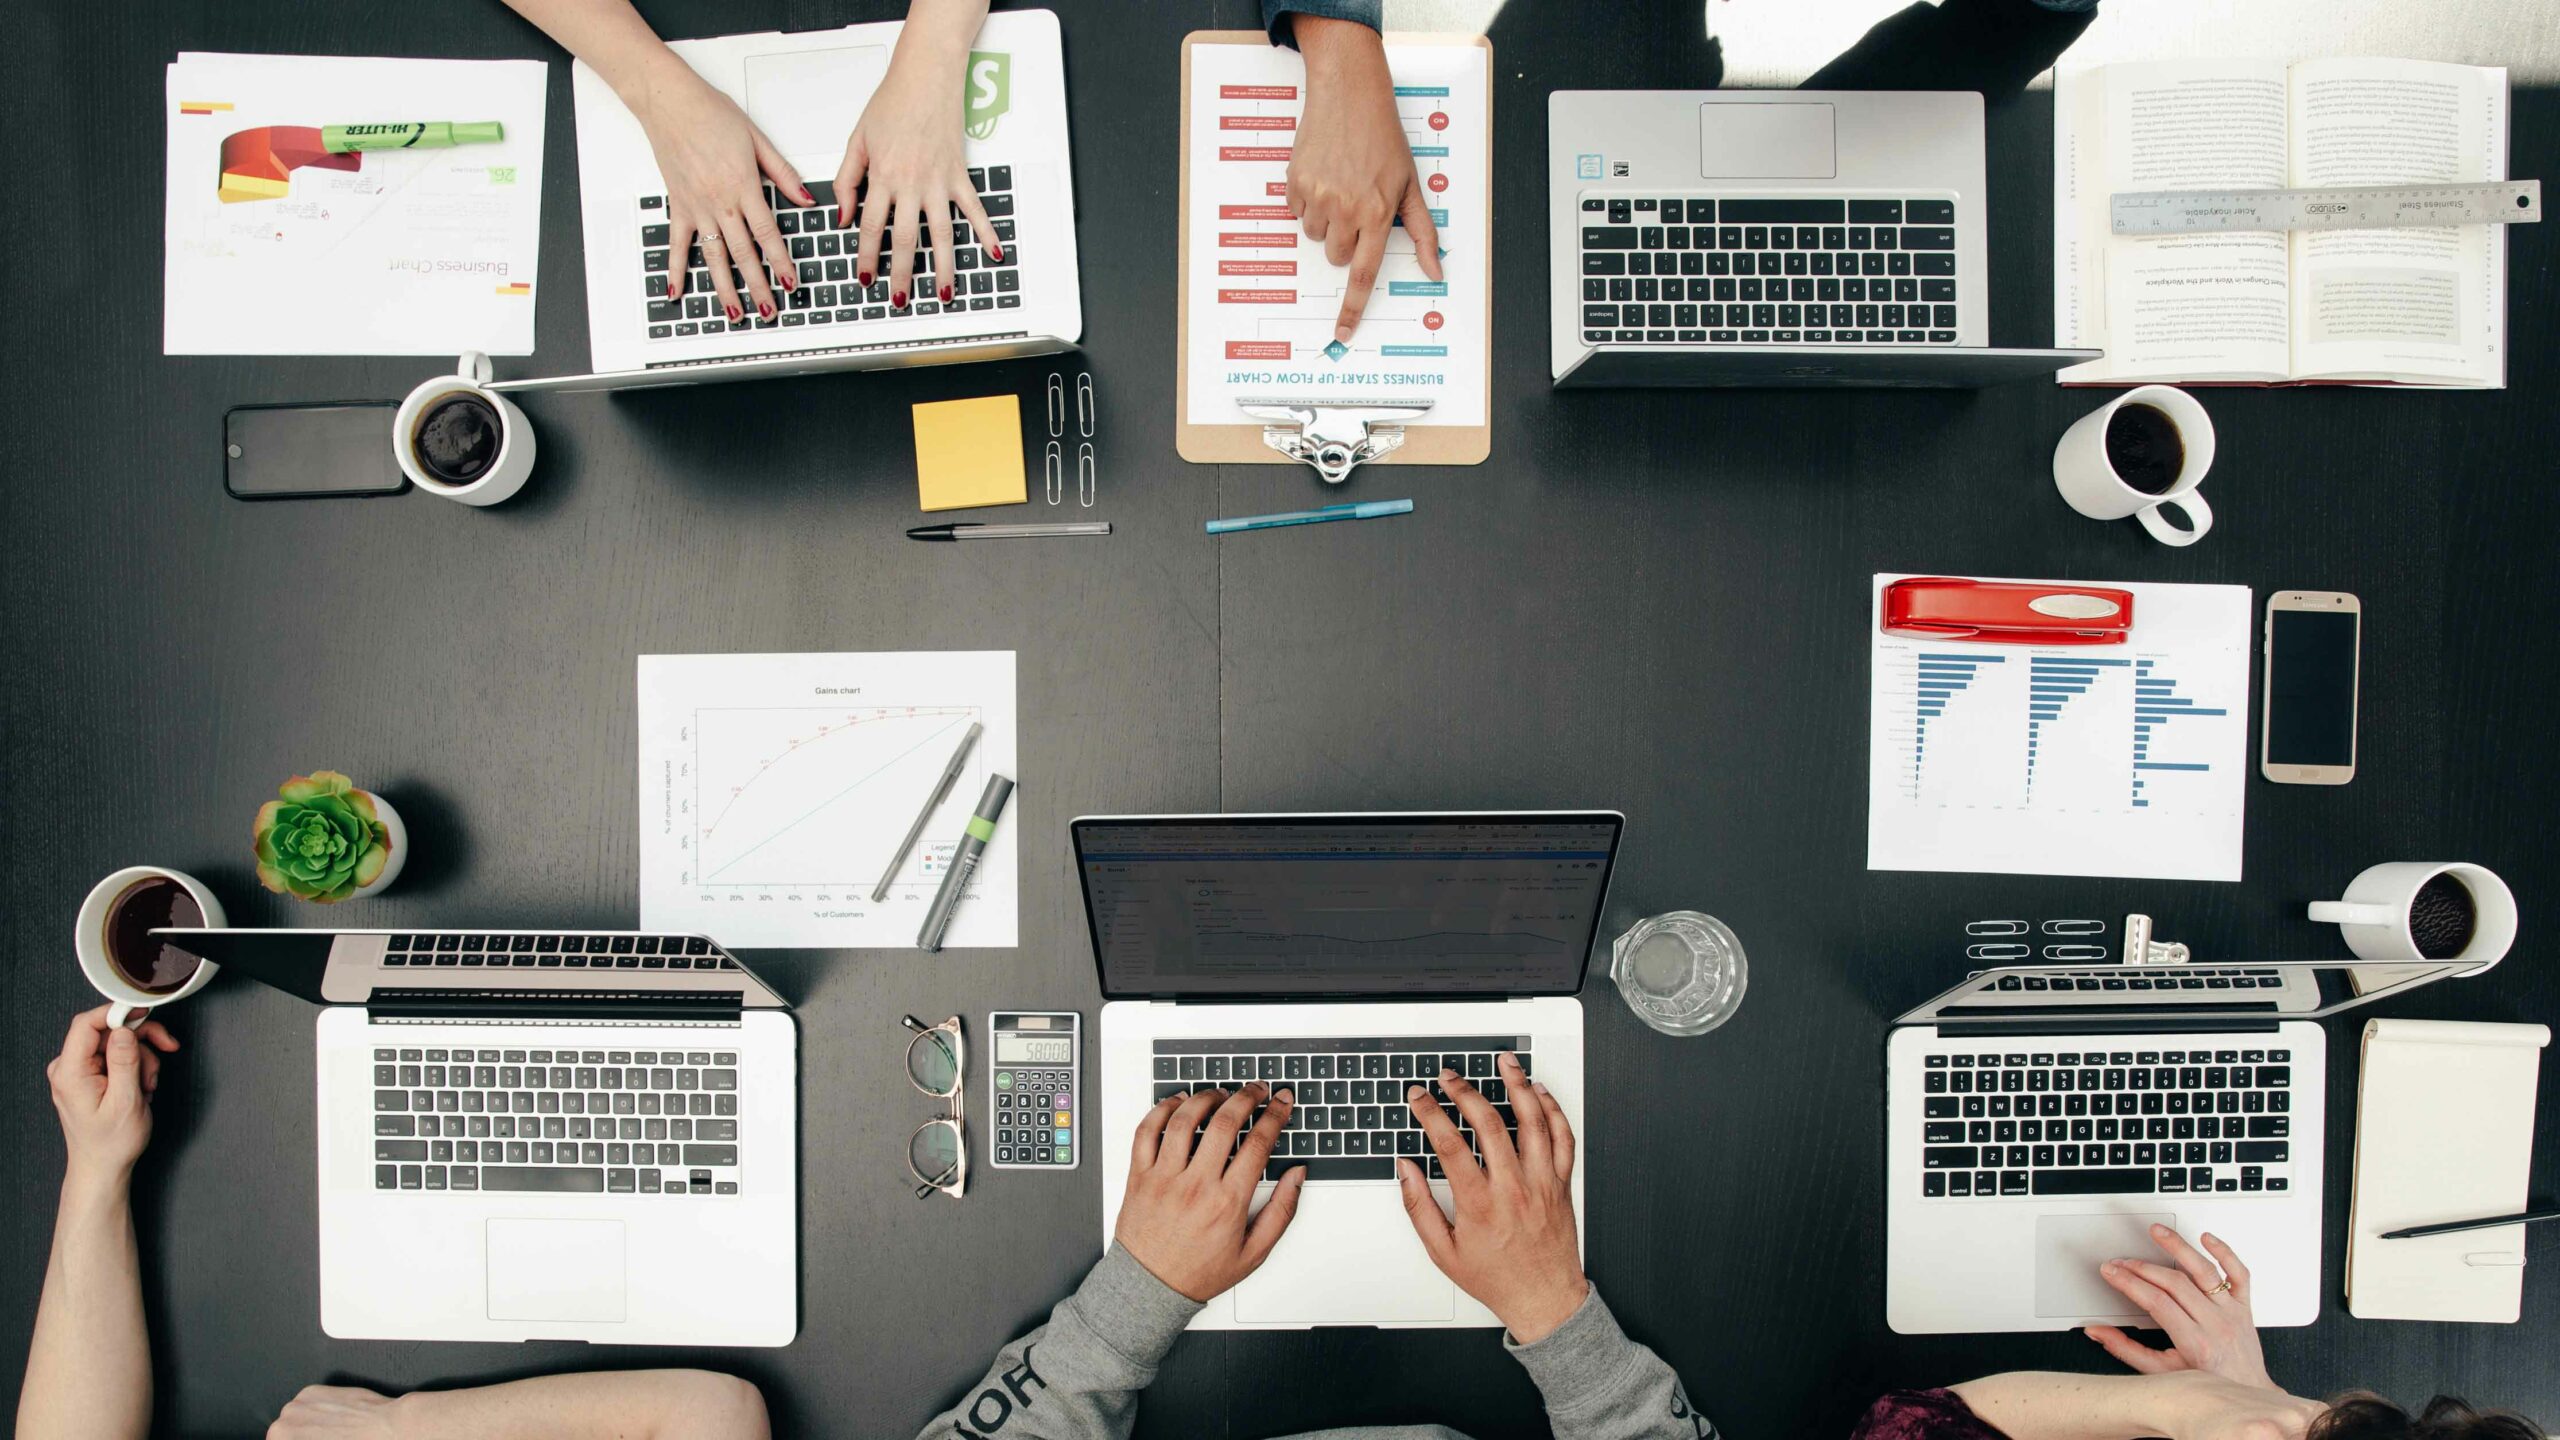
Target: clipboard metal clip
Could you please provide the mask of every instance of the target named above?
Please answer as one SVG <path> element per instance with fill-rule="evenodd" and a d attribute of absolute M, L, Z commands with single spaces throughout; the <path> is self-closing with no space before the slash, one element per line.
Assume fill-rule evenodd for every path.
<path fill-rule="evenodd" d="M 1246 414 L 1264 422 L 1263 443 L 1281 454 L 1312 466 L 1327 484 L 1342 484 L 1356 465 L 1380 458 L 1403 445 L 1405 423 L 1427 415 L 1433 402 L 1426 400 L 1398 403 L 1346 401 L 1326 402 L 1268 399 L 1239 400 L 1238 405 Z"/>

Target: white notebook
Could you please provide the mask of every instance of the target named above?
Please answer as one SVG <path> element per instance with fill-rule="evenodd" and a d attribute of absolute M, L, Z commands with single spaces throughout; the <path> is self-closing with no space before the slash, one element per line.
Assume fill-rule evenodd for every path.
<path fill-rule="evenodd" d="M 2526 1208 L 2540 1056 L 2551 1034 L 2543 1025 L 2374 1019 L 2364 1032 L 2346 1278 L 2350 1313 L 2360 1318 L 2513 1323 L 2519 1318 L 2527 1227 L 2520 1225 L 2385 1241 L 2383 1231 L 2520 1212 Z"/>

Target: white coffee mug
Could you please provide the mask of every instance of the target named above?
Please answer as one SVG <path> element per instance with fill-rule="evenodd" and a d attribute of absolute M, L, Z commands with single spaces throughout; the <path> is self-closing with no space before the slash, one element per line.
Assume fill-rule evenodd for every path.
<path fill-rule="evenodd" d="M 2157 542 L 2174 546 L 2193 544 L 2211 529 L 2214 514 L 2197 489 L 2210 467 L 2215 451 L 2214 429 L 2201 403 L 2174 387 L 2152 385 L 2135 388 L 2072 424 L 2059 442 L 2053 460 L 2053 479 L 2064 500 L 2082 515 L 2105 521 L 2135 516 Z M 2155 495 L 2125 483 L 2108 460 L 2105 441 L 2109 421 L 2120 408 L 2136 404 L 2149 405 L 2166 415 L 2178 433 L 2184 456 L 2181 472 L 2166 490 Z M 2160 511 L 2174 504 L 2190 527 L 2182 530 L 2171 525 Z"/>
<path fill-rule="evenodd" d="M 133 866 L 112 873 L 92 888 L 81 906 L 75 924 L 75 954 L 89 982 L 110 1002 L 109 1025 L 120 1026 L 140 1020 L 153 1009 L 189 997 L 212 979 L 220 967 L 203 961 L 182 985 L 163 994 L 143 990 L 124 977 L 107 956 L 105 923 L 113 903 L 138 881 L 165 877 L 183 886 L 201 909 L 207 929 L 228 925 L 222 905 L 207 887 L 187 874 L 162 866 Z"/>
<path fill-rule="evenodd" d="M 2368 867 L 2348 885 L 2343 900 L 2314 902 L 2307 909 L 2312 921 L 2340 924 L 2346 945 L 2362 960 L 2391 963 L 2429 963 L 2465 962 L 2473 966 L 2465 974 L 2476 974 L 2499 961 L 2510 950 L 2519 926 L 2513 893 L 2496 874 L 2477 864 L 2440 862 L 2393 862 Z M 2430 880 L 2447 873 L 2467 888 L 2475 911 L 2472 938 L 2458 955 L 2431 962 L 2420 952 L 2410 924 L 2410 911 L 2418 893 Z"/>
<path fill-rule="evenodd" d="M 492 506 L 512 497 L 522 487 L 534 463 L 536 448 L 533 432 L 522 411 L 505 396 L 488 388 L 495 374 L 489 357 L 480 351 L 464 352 L 455 375 L 435 377 L 415 388 L 396 411 L 390 439 L 399 468 L 421 490 L 475 506 Z M 456 486 L 436 479 L 413 454 L 419 425 L 427 409 L 443 397 L 459 392 L 472 393 L 492 406 L 499 416 L 502 431 L 500 451 L 491 465 L 476 481 Z"/>

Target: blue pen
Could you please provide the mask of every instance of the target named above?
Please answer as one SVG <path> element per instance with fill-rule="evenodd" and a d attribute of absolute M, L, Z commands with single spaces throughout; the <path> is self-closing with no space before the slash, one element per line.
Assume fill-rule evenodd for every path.
<path fill-rule="evenodd" d="M 1343 520 L 1361 520 L 1411 513 L 1414 503 L 1409 499 L 1332 505 L 1313 510 L 1213 520 L 1206 522 L 1206 532 L 1211 535 Z"/>

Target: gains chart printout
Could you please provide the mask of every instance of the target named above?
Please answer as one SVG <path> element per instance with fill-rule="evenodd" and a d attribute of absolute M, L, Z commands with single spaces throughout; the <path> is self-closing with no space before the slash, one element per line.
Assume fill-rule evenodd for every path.
<path fill-rule="evenodd" d="M 1287 205 L 1287 173 L 1304 100 L 1305 68 L 1297 52 L 1265 44 L 1191 45 L 1187 154 L 1187 424 L 1255 424 L 1237 406 L 1239 398 L 1403 403 L 1428 398 L 1435 409 L 1416 425 L 1482 427 L 1486 421 L 1489 133 L 1487 98 L 1489 50 L 1478 44 L 1388 43 L 1386 52 L 1400 115 L 1439 237 L 1443 281 L 1425 276 L 1405 228 L 1394 228 L 1363 318 L 1348 344 L 1334 339 L 1348 269 L 1329 264 L 1323 243 L 1307 239 Z"/>

